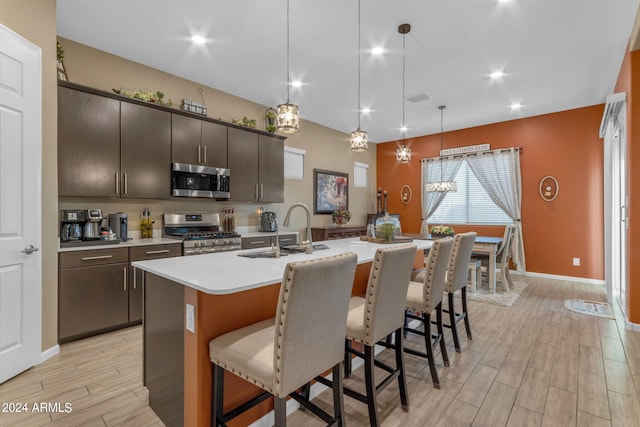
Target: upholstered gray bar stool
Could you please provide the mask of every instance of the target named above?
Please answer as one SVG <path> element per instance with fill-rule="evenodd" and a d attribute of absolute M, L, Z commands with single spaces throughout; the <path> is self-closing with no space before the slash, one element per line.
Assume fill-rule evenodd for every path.
<path fill-rule="evenodd" d="M 451 329 L 456 352 L 461 352 L 461 349 L 456 324 L 462 320 L 464 321 L 468 339 L 472 341 L 472 335 L 470 327 L 467 305 L 467 283 L 469 272 L 469 264 L 473 247 L 477 234 L 474 232 L 460 233 L 455 236 L 446 277 L 445 289 L 448 297 L 448 305 L 446 311 L 449 315 L 449 324 L 444 324 L 443 326 Z M 462 311 L 459 313 L 455 311 L 454 293 L 460 289 L 461 295 Z"/>
<path fill-rule="evenodd" d="M 433 352 L 436 347 L 440 345 L 443 362 L 444 366 L 449 366 L 449 361 L 443 335 L 442 306 L 445 278 L 454 241 L 451 237 L 435 240 L 427 257 L 425 270 L 416 277 L 421 278 L 422 282 L 410 281 L 406 301 L 406 316 L 407 320 L 413 319 L 420 320 L 423 326 L 423 331 L 405 326 L 405 331 L 423 336 L 425 341 L 426 353 L 405 347 L 404 352 L 427 358 L 434 387 L 439 389 L 440 385 Z M 434 310 L 436 314 L 436 334 L 431 334 L 431 314 Z"/>
<path fill-rule="evenodd" d="M 409 405 L 402 353 L 403 345 L 402 341 L 403 337 L 404 312 L 407 290 L 417 249 L 415 245 L 405 245 L 377 250 L 371 268 L 365 297 L 352 296 L 349 305 L 349 312 L 346 325 L 346 340 L 345 355 L 346 371 L 350 373 L 351 353 L 364 359 L 365 395 L 344 386 L 345 394 L 368 405 L 370 425 L 376 427 L 380 425 L 377 409 L 377 394 L 397 378 L 399 387 L 401 404 L 404 410 L 408 410 Z M 395 335 L 395 368 L 375 359 L 374 347 L 376 343 L 391 334 Z M 390 374 L 377 385 L 374 374 L 374 365 Z M 353 340 L 364 345 L 364 354 L 350 347 Z M 328 383 L 319 377 L 320 382 Z"/>
<path fill-rule="evenodd" d="M 344 426 L 342 378 L 343 374 L 344 341 L 349 303 L 356 267 L 357 257 L 353 252 L 334 256 L 307 261 L 290 263 L 286 266 L 280 290 L 278 306 L 275 317 L 228 333 L 213 339 L 209 345 L 210 357 L 212 364 L 212 426 L 224 426 L 231 419 L 272 395 L 274 399 L 275 427 L 286 426 L 286 397 L 291 396 L 330 425 Z M 223 413 L 224 374 L 225 369 L 265 390 L 261 395 L 227 413 Z M 331 368 L 334 381 L 333 388 L 334 416 L 330 415 L 297 393 L 297 389 Z"/>

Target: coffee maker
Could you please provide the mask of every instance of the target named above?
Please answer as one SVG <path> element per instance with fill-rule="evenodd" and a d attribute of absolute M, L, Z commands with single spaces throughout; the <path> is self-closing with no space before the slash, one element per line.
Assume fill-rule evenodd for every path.
<path fill-rule="evenodd" d="M 277 219 L 275 212 L 264 212 L 260 215 L 259 232 L 273 232 L 277 231 Z"/>
<path fill-rule="evenodd" d="M 84 240 L 96 240 L 100 239 L 100 226 L 103 219 L 102 211 L 99 209 L 87 209 L 86 212 L 86 221 L 84 225 Z"/>
<path fill-rule="evenodd" d="M 115 234 L 117 239 L 118 238 L 124 241 L 128 241 L 128 215 L 123 212 L 118 212 L 113 214 L 109 214 L 109 226 Z"/>
<path fill-rule="evenodd" d="M 78 241 L 83 239 L 83 234 L 82 230 L 86 220 L 86 210 L 62 210 L 60 213 L 61 228 L 60 233 L 60 238 L 61 242 Z"/>

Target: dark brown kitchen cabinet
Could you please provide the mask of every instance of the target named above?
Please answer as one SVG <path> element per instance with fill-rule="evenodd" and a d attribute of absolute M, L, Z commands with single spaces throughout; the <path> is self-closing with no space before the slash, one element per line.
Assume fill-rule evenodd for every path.
<path fill-rule="evenodd" d="M 271 235 L 267 235 L 250 237 L 246 237 L 241 239 L 242 243 L 242 249 L 260 248 L 269 247 L 276 244 L 278 242 L 280 246 L 285 246 L 297 244 L 297 234 L 283 234 L 279 235 L 277 241 L 275 234 Z"/>
<path fill-rule="evenodd" d="M 157 109 L 131 103 L 121 102 L 121 138 L 120 142 L 121 152 L 121 197 L 132 198 L 163 199 L 169 198 L 171 194 L 171 178 L 170 174 L 171 152 L 171 113 Z"/>
<path fill-rule="evenodd" d="M 284 140 L 230 127 L 228 132 L 228 164 L 231 176 L 230 183 L 231 201 L 258 202 L 284 202 Z"/>
<path fill-rule="evenodd" d="M 175 113 L 172 113 L 172 127 L 171 131 L 172 137 L 172 162 L 203 165 L 214 167 L 227 168 L 227 127 L 223 125 L 198 119 Z"/>
<path fill-rule="evenodd" d="M 128 252 L 127 248 L 118 248 L 64 253 L 60 253 L 60 259 L 58 307 L 58 341 L 61 343 L 113 329 L 128 322 L 129 314 L 129 275 Z"/>
<path fill-rule="evenodd" d="M 119 197 L 118 188 L 120 169 L 120 101 L 113 99 L 65 87 L 58 86 L 58 195 L 62 197 L 70 196 L 83 197 Z"/>
<path fill-rule="evenodd" d="M 133 247 L 129 248 L 129 259 L 131 262 L 182 256 L 182 244 L 178 242 L 175 244 L 168 244 Z M 131 267 L 130 272 L 129 301 L 129 322 L 138 322 L 142 320 L 143 283 L 143 272 L 142 270 Z"/>
<path fill-rule="evenodd" d="M 362 236 L 366 235 L 367 227 L 366 225 L 362 226 L 358 225 L 351 226 L 347 225 L 348 226 L 334 226 L 312 227 L 311 229 L 313 242 L 337 239 L 341 239 Z"/>

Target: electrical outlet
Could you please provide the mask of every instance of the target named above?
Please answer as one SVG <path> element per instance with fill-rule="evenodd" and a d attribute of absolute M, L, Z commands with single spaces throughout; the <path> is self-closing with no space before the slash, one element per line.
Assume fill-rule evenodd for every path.
<path fill-rule="evenodd" d="M 581 262 L 580 258 L 575 258 L 574 256 L 573 261 L 573 266 L 580 266 L 580 260 Z"/>
<path fill-rule="evenodd" d="M 195 334 L 195 308 L 194 306 L 190 304 L 186 304 L 186 329 L 191 332 Z"/>

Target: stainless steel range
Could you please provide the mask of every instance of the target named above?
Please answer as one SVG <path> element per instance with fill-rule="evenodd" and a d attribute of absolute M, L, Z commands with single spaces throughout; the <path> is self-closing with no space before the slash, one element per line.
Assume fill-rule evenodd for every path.
<path fill-rule="evenodd" d="M 186 213 L 176 214 L 164 214 L 163 237 L 178 239 L 183 241 L 183 255 L 193 255 L 237 250 L 241 249 L 241 239 L 240 235 L 234 232 L 225 232 L 220 230 L 220 220 L 218 214 L 208 213 Z"/>

